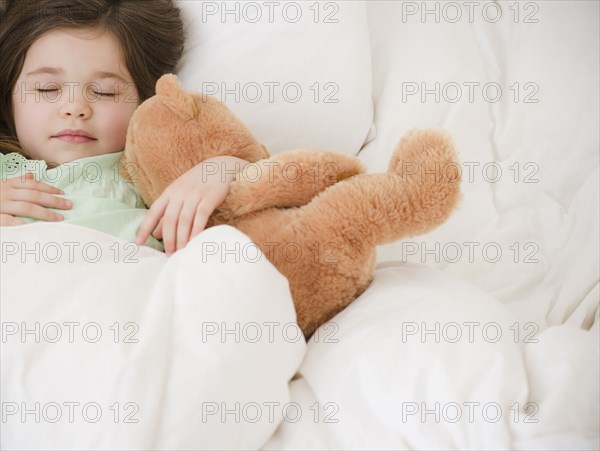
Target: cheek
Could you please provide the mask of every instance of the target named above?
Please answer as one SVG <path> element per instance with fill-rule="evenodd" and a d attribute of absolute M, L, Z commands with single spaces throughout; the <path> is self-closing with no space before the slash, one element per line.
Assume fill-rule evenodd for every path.
<path fill-rule="evenodd" d="M 28 143 L 35 139 L 35 137 L 43 132 L 44 125 L 47 121 L 45 118 L 47 114 L 45 106 L 43 102 L 35 100 L 35 96 L 27 96 L 23 99 L 18 92 L 13 95 L 12 101 L 13 115 L 18 139 L 23 147 L 27 147 Z"/>
<path fill-rule="evenodd" d="M 124 147 L 126 139 L 126 135 L 130 119 L 137 105 L 127 107 L 119 108 L 105 114 L 105 125 L 104 130 L 106 134 L 115 145 L 120 148 Z"/>
<path fill-rule="evenodd" d="M 29 116 L 27 113 L 27 104 L 22 101 L 20 97 L 19 93 L 14 93 L 12 99 L 12 103 L 14 123 L 18 134 L 19 134 L 21 129 L 23 129 L 26 124 L 24 124 Z"/>

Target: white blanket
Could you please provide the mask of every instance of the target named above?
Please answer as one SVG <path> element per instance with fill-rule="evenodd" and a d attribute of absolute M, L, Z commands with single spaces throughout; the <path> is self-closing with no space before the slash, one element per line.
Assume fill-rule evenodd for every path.
<path fill-rule="evenodd" d="M 283 409 L 289 400 L 288 381 L 294 374 L 304 354 L 305 342 L 294 323 L 295 314 L 286 279 L 270 264 L 245 235 L 228 226 L 214 227 L 195 238 L 185 249 L 169 258 L 154 250 L 137 246 L 84 227 L 62 224 L 40 223 L 2 229 L 0 246 L 2 250 L 1 292 L 2 341 L 1 345 L 2 449 L 177 449 L 261 447 L 283 419 Z"/>
<path fill-rule="evenodd" d="M 338 316 L 309 343 L 307 356 L 300 370 L 303 377 L 292 384 L 292 398 L 304 408 L 319 412 L 298 423 L 284 422 L 265 449 L 594 449 L 598 443 L 598 369 L 594 361 L 598 355 L 598 330 L 586 331 L 573 326 L 557 326 L 541 331 L 535 323 L 523 322 L 494 298 L 467 282 L 424 265 L 389 262 L 378 267 L 375 281 L 357 301 Z"/>

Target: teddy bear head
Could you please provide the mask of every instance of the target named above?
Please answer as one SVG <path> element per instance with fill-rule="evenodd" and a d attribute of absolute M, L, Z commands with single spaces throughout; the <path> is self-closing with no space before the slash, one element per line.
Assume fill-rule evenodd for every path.
<path fill-rule="evenodd" d="M 243 123 L 218 99 L 201 93 L 185 91 L 174 74 L 165 74 L 156 83 L 156 95 L 149 98 L 137 107 L 129 123 L 124 153 L 120 160 L 120 175 L 134 185 L 147 206 L 151 205 L 170 183 L 178 177 L 201 162 L 213 157 L 227 155 L 238 157 L 251 162 L 255 162 L 268 156 L 265 147 L 261 145 Z"/>

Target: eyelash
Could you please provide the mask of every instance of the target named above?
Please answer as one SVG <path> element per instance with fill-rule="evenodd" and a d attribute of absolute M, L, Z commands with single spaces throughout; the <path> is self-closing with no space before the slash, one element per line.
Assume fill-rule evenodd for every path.
<path fill-rule="evenodd" d="M 104 97 L 113 97 L 116 95 L 113 93 L 108 93 L 94 92 L 94 94 Z M 59 90 L 57 89 L 39 89 L 36 91 L 44 93 L 47 92 L 54 92 Z"/>

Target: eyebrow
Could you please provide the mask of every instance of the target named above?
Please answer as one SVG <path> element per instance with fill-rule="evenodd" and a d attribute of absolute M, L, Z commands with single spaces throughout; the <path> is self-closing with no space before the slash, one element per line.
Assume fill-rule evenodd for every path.
<path fill-rule="evenodd" d="M 56 67 L 49 67 L 45 66 L 37 69 L 33 71 L 27 73 L 26 76 L 31 76 L 41 74 L 46 74 L 59 75 L 64 73 L 64 70 Z M 120 76 L 114 73 L 105 71 L 98 71 L 91 75 L 96 79 L 100 79 L 113 78 L 123 82 L 124 83 L 129 83 Z"/>

